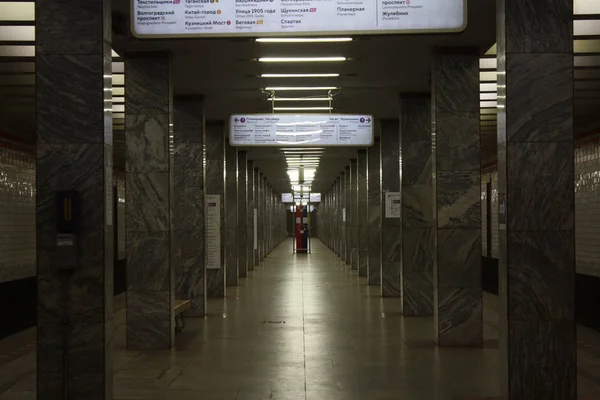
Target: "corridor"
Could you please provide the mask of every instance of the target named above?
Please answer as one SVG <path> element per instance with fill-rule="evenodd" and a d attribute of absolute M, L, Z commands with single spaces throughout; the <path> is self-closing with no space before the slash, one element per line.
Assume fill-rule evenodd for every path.
<path fill-rule="evenodd" d="M 177 338 L 176 347 L 169 351 L 125 351 L 124 304 L 116 304 L 115 357 L 115 399 L 216 400 L 264 400 L 268 399 L 355 400 L 379 399 L 426 400 L 494 400 L 499 395 L 498 360 L 495 297 L 486 297 L 484 348 L 437 348 L 434 343 L 433 318 L 403 318 L 399 311 L 399 299 L 381 299 L 378 286 L 368 286 L 319 241 L 313 240 L 313 254 L 292 256 L 292 240 L 286 240 L 237 288 L 229 289 L 226 301 L 210 300 L 208 318 L 187 318 L 187 327 Z M 30 330 L 11 339 L 0 342 L 0 400 L 35 399 L 34 331 Z M 579 399 L 600 399 L 600 338 L 593 331 L 579 328 Z M 25 349 L 17 359 L 14 354 L 17 348 Z"/>

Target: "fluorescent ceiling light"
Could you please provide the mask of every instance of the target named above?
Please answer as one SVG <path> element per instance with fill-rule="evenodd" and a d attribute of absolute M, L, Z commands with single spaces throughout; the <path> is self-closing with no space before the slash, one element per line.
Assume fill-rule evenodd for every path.
<path fill-rule="evenodd" d="M 329 38 L 257 38 L 255 42 L 272 43 L 309 43 L 322 42 L 320 43 L 327 42 L 349 42 L 354 40 L 350 37 L 331 37 Z"/>
<path fill-rule="evenodd" d="M 337 62 L 346 61 L 347 59 L 346 57 L 336 56 L 331 57 L 262 57 L 257 60 L 260 62 Z"/>
<path fill-rule="evenodd" d="M 268 101 L 331 101 L 332 99 L 328 97 L 315 97 L 311 98 L 311 97 L 290 98 L 277 97 L 273 98 L 272 98 L 268 98 Z"/>
<path fill-rule="evenodd" d="M 259 75 L 263 78 L 319 78 L 334 77 L 338 77 L 341 75 L 338 73 L 300 73 L 290 74 L 280 73 L 282 74 L 276 73 L 268 73 Z"/>
<path fill-rule="evenodd" d="M 289 148 L 282 148 L 283 151 L 301 151 L 320 150 L 325 150 L 325 148 L 323 147 L 318 147 L 300 148 L 293 148 L 287 147 Z"/>
<path fill-rule="evenodd" d="M 319 111 L 332 110 L 332 107 L 273 107 L 273 110 L 276 111 Z"/>
<path fill-rule="evenodd" d="M 263 89 L 266 91 L 278 91 L 276 90 L 283 91 L 305 91 L 326 90 L 335 90 L 339 88 L 331 86 L 315 87 L 301 87 L 296 86 L 294 87 L 267 87 Z"/>

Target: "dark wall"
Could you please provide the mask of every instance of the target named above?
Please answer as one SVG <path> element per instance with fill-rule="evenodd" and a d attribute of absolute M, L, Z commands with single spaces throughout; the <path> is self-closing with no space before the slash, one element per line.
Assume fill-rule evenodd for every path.
<path fill-rule="evenodd" d="M 32 277 L 23 279 L 0 283 L 0 339 L 32 327 L 36 325 L 37 311 L 37 281 L 36 277 Z M 126 289 L 126 260 L 117 260 L 114 265 L 114 296 L 123 293 Z"/>
<path fill-rule="evenodd" d="M 581 274 L 576 274 L 575 287 L 575 294 L 576 308 L 575 310 L 577 322 L 582 325 L 600 332 L 600 278 L 593 276 Z M 498 295 L 498 260 L 493 258 L 482 257 L 482 289 L 487 292 Z"/>

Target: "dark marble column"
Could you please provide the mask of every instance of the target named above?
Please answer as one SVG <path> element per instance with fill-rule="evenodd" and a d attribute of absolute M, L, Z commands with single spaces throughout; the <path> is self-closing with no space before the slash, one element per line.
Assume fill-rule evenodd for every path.
<path fill-rule="evenodd" d="M 265 181 L 262 173 L 258 171 L 257 192 L 257 211 L 258 215 L 257 226 L 257 234 L 258 239 L 257 244 L 258 247 L 257 250 L 259 264 L 264 258 L 263 246 L 264 236 L 264 185 Z"/>
<path fill-rule="evenodd" d="M 573 46 L 573 0 L 547 2 L 498 0 L 497 26 L 498 30 L 498 157 L 499 227 L 500 231 L 499 266 L 501 349 L 505 374 L 503 380 L 504 397 L 510 399 L 525 399 L 572 400 L 577 398 L 577 351 L 575 313 L 574 151 L 573 112 L 574 69 Z"/>
<path fill-rule="evenodd" d="M 426 316 L 433 315 L 433 261 L 435 250 L 433 243 L 434 231 L 433 226 L 433 198 L 431 169 L 432 165 L 431 126 L 431 96 L 427 95 L 402 95 L 400 102 L 401 179 L 402 203 L 402 244 L 401 301 L 402 313 L 407 316 Z"/>
<path fill-rule="evenodd" d="M 401 218 L 387 215 L 385 209 L 391 195 L 400 193 L 400 129 L 398 120 L 382 120 L 380 129 L 381 151 L 381 212 L 382 262 L 381 267 L 382 297 L 401 297 L 401 245 L 402 229 Z"/>
<path fill-rule="evenodd" d="M 432 85 L 432 143 L 434 204 L 436 254 L 434 258 L 434 317 L 439 345 L 481 346 L 482 341 L 481 236 L 480 181 L 479 100 L 479 58 L 477 52 L 468 50 L 439 49 L 434 54 Z"/>
<path fill-rule="evenodd" d="M 203 180 L 204 156 L 204 112 L 202 98 L 186 97 L 175 97 L 174 104 L 174 192 L 173 217 L 175 260 L 174 268 L 175 274 L 176 295 L 177 299 L 189 299 L 192 307 L 186 311 L 186 315 L 193 316 L 204 316 L 206 311 L 206 284 L 204 262 L 204 184 Z"/>
<path fill-rule="evenodd" d="M 226 158 L 225 163 L 226 167 L 225 188 L 225 254 L 226 276 L 226 282 L 228 286 L 237 286 L 239 282 L 238 247 L 238 192 L 238 161 L 237 148 L 232 146 L 226 140 Z"/>
<path fill-rule="evenodd" d="M 352 248 L 351 252 L 351 270 L 359 270 L 359 253 L 358 230 L 358 177 L 357 160 L 352 158 L 350 169 L 351 169 L 350 182 L 350 209 L 346 216 L 350 219 L 351 239 Z"/>
<path fill-rule="evenodd" d="M 254 211 L 257 217 L 254 221 L 254 228 L 253 228 L 255 240 L 253 245 L 254 249 L 254 265 L 258 266 L 260 262 L 259 244 L 260 240 L 260 201 L 260 181 L 261 183 L 260 174 L 258 168 L 254 168 Z"/>
<path fill-rule="evenodd" d="M 263 223 L 262 226 L 262 244 L 261 248 L 262 254 L 262 260 L 266 259 L 268 252 L 268 189 L 268 185 L 266 177 L 265 178 L 263 174 L 262 195 L 262 200 L 261 204 L 262 208 L 262 212 L 261 214 Z"/>
<path fill-rule="evenodd" d="M 255 241 L 254 228 L 255 193 L 254 161 L 248 161 L 247 164 L 246 174 L 247 178 L 247 200 L 248 198 L 247 207 L 246 224 L 247 231 L 246 250 L 246 254 L 248 267 L 248 271 L 254 271 L 255 262 L 254 239 Z"/>
<path fill-rule="evenodd" d="M 204 140 L 206 161 L 204 175 L 205 199 L 205 259 L 207 283 L 207 294 L 209 298 L 224 298 L 226 294 L 226 274 L 225 261 L 226 255 L 225 242 L 225 130 L 223 122 L 216 121 L 206 123 Z M 212 222 L 210 216 L 218 214 L 221 217 Z M 215 238 L 211 235 L 218 232 Z M 215 201 L 207 202 L 207 198 Z M 209 209 L 216 206 L 216 210 Z"/>
<path fill-rule="evenodd" d="M 113 399 L 112 382 L 113 280 L 112 128 L 111 2 L 106 0 L 67 3 L 56 0 L 39 0 L 34 4 L 37 22 L 36 38 L 37 167 L 36 178 L 37 258 L 37 399 L 52 400 L 67 397 L 71 399 Z M 77 270 L 67 271 L 56 268 L 61 259 L 57 241 L 57 191 L 79 191 L 81 203 L 79 227 L 77 231 Z M 63 375 L 69 384 L 63 388 Z M 63 355 L 69 364 L 63 364 Z"/>
<path fill-rule="evenodd" d="M 358 152 L 357 168 L 358 172 L 357 179 L 358 196 L 357 205 L 357 224 L 359 256 L 359 276 L 367 277 L 368 273 L 369 236 L 368 211 L 367 175 L 367 150 L 361 148 Z"/>
<path fill-rule="evenodd" d="M 247 277 L 248 268 L 247 247 L 248 234 L 247 229 L 247 217 L 249 209 L 248 204 L 247 187 L 248 183 L 247 178 L 247 165 L 248 167 L 247 154 L 245 151 L 239 151 L 238 154 L 238 254 L 239 276 L 242 278 Z"/>
<path fill-rule="evenodd" d="M 339 200 L 338 204 L 339 212 L 339 225 L 340 229 L 338 233 L 340 237 L 341 246 L 340 251 L 340 256 L 343 261 L 347 260 L 346 259 L 346 249 L 347 245 L 346 240 L 346 223 L 344 219 L 344 209 L 346 206 L 345 195 L 346 197 L 346 177 L 344 172 L 342 172 L 339 181 Z"/>
<path fill-rule="evenodd" d="M 127 348 L 134 349 L 170 348 L 174 341 L 174 327 L 173 304 L 175 295 L 174 284 L 172 225 L 173 171 L 170 146 L 172 115 L 171 56 L 167 53 L 130 53 L 125 56 L 125 84 L 127 88 L 125 96 L 126 122 L 126 199 L 127 265 Z"/>
<path fill-rule="evenodd" d="M 351 265 L 352 255 L 352 229 L 350 220 L 351 196 L 351 170 L 349 166 L 346 166 L 344 175 L 345 181 L 344 190 L 345 194 L 343 208 L 344 206 L 343 214 L 345 229 L 345 251 L 346 255 L 345 259 L 346 265 Z"/>
<path fill-rule="evenodd" d="M 382 249 L 381 242 L 381 189 L 380 166 L 380 139 L 376 138 L 374 144 L 368 150 L 367 158 L 368 166 L 367 187 L 368 195 L 368 203 L 367 207 L 368 211 L 368 274 L 368 285 L 381 285 L 381 253 Z"/>

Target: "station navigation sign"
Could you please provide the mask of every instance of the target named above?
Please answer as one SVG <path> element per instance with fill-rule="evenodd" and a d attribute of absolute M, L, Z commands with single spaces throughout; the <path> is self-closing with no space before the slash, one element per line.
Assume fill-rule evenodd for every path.
<path fill-rule="evenodd" d="M 465 29 L 467 22 L 466 0 L 267 0 L 132 0 L 132 31 L 135 36 L 141 38 L 171 37 L 244 36 L 281 36 L 292 35 L 297 36 L 339 34 L 347 35 L 446 32 L 458 32 Z"/>
<path fill-rule="evenodd" d="M 231 146 L 272 146 L 283 147 L 292 145 L 298 147 L 326 147 L 345 146 L 367 147 L 372 145 L 374 141 L 374 123 L 372 115 L 320 114 L 245 114 L 243 115 L 232 115 L 229 122 L 230 142 Z"/>

